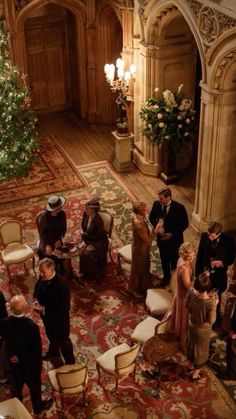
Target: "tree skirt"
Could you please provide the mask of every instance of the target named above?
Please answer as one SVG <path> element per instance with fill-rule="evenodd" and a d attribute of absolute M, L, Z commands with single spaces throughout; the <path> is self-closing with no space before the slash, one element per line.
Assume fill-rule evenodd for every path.
<path fill-rule="evenodd" d="M 57 192 L 76 188 L 80 188 L 84 186 L 84 182 L 78 170 L 69 157 L 55 140 L 51 137 L 41 137 L 39 143 L 39 149 L 36 155 L 36 161 L 26 177 L 16 178 L 9 181 L 0 182 L 0 200 L 1 204 L 17 200 L 41 195 L 46 193 L 51 194 Z"/>

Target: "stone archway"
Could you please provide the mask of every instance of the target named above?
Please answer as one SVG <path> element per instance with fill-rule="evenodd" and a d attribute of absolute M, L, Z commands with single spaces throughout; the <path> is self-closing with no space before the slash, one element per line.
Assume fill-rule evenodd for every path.
<path fill-rule="evenodd" d="M 141 75 L 143 72 L 142 80 L 135 86 L 136 90 L 140 91 L 139 102 L 139 109 L 148 97 L 152 96 L 155 88 L 176 90 L 180 84 L 184 84 L 185 95 L 194 101 L 196 91 L 195 87 L 196 81 L 196 67 L 197 55 L 199 60 L 200 74 L 197 79 L 198 84 L 201 79 L 205 79 L 206 75 L 205 64 L 203 60 L 203 48 L 189 9 L 181 4 L 178 0 L 167 2 L 161 1 L 155 2 L 151 0 L 145 9 L 140 12 L 141 20 L 140 31 L 143 38 L 139 45 L 139 54 L 137 66 Z M 162 160 L 159 150 L 154 146 L 144 137 L 140 136 L 140 121 L 136 117 L 135 126 L 135 147 L 134 154 L 136 163 L 143 172 L 155 176 L 160 172 L 162 167 Z M 188 163 L 187 159 L 184 163 L 186 168 Z M 198 91 L 199 99 L 200 102 L 200 94 Z M 193 153 L 190 149 L 189 154 Z"/>

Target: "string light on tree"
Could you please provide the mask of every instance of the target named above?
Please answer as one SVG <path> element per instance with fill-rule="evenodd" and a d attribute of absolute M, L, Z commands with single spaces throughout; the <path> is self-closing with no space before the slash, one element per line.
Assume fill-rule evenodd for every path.
<path fill-rule="evenodd" d="M 9 45 L 10 47 L 9 33 L 1 20 L 0 25 L 0 116 L 0 180 L 7 180 L 11 178 L 25 175 L 32 165 L 35 158 L 35 152 L 37 148 L 37 142 L 35 138 L 37 119 L 34 113 L 30 108 L 30 100 L 26 83 L 26 76 L 21 74 L 20 71 L 9 62 Z"/>

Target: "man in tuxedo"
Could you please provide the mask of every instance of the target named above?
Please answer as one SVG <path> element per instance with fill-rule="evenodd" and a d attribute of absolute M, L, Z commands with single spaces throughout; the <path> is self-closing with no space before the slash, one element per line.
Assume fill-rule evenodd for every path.
<path fill-rule="evenodd" d="M 172 194 L 170 188 L 163 188 L 158 191 L 158 200 L 154 201 L 149 217 L 149 219 L 154 228 L 155 228 L 161 224 L 161 228 L 156 228 L 157 236 L 157 244 L 159 248 L 163 275 L 163 280 L 162 285 L 167 286 L 171 277 L 171 271 L 175 269 L 179 256 L 178 252 L 180 246 L 183 242 L 183 233 L 189 224 L 187 213 L 185 207 L 180 203 L 172 200 Z"/>
<path fill-rule="evenodd" d="M 10 315 L 6 318 L 0 320 L 0 333 L 4 338 L 6 342 L 6 350 L 11 376 L 12 388 L 13 396 L 17 397 L 19 400 L 23 400 L 22 393 L 23 386 L 25 382 L 29 388 L 32 402 L 33 409 L 35 414 L 40 414 L 42 411 L 50 408 L 53 402 L 52 398 L 42 400 L 41 393 L 41 381 L 42 359 L 42 348 L 39 327 L 29 318 L 24 314 L 27 308 L 27 304 L 24 295 L 16 295 L 9 301 L 9 309 Z"/>
<path fill-rule="evenodd" d="M 226 370 L 224 371 L 219 372 L 218 377 L 224 380 L 236 380 L 236 296 L 234 296 L 234 298 L 232 306 L 230 319 L 231 325 L 231 329 L 227 336 L 226 358 Z"/>
<path fill-rule="evenodd" d="M 41 316 L 49 342 L 49 348 L 42 358 L 47 359 L 60 356 L 60 351 L 66 364 L 75 364 L 75 359 L 73 353 L 73 347 L 69 336 L 70 332 L 70 319 L 69 315 L 70 307 L 70 291 L 68 285 L 64 282 L 62 277 L 55 271 L 55 264 L 53 260 L 48 258 L 43 258 L 39 263 L 40 276 L 35 286 L 33 297 L 34 299 L 33 304 L 34 310 L 38 312 Z"/>
<path fill-rule="evenodd" d="M 197 255 L 195 272 L 197 276 L 205 270 L 209 270 L 211 274 L 212 289 L 216 289 L 218 291 L 219 301 L 217 308 L 217 319 L 214 327 L 220 326 L 221 320 L 220 308 L 221 302 L 221 296 L 227 287 L 227 271 L 229 265 L 233 264 L 235 255 L 235 244 L 233 238 L 222 232 L 222 223 L 214 221 L 208 227 L 208 231 L 203 233 L 202 232 Z"/>

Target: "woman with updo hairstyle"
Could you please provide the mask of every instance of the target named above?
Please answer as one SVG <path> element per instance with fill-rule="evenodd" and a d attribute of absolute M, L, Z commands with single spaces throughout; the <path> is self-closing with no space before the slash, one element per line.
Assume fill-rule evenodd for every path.
<path fill-rule="evenodd" d="M 180 246 L 179 251 L 179 258 L 177 264 L 176 275 L 177 287 L 173 302 L 171 307 L 172 313 L 170 324 L 170 329 L 169 331 L 173 332 L 176 338 L 179 339 L 179 347 L 185 354 L 186 350 L 187 331 L 188 323 L 188 313 L 185 307 L 185 300 L 187 292 L 193 285 L 194 277 L 194 267 L 193 262 L 195 255 L 195 248 L 193 244 L 189 242 L 185 242 Z"/>
<path fill-rule="evenodd" d="M 187 358 L 193 363 L 192 378 L 194 380 L 201 378 L 200 368 L 207 362 L 209 354 L 209 349 L 212 327 L 216 319 L 216 308 L 219 301 L 217 294 L 210 292 L 212 288 L 209 271 L 205 271 L 197 277 L 194 283 L 194 288 L 190 288 L 186 296 L 186 301 L 185 305 L 188 312 L 188 324 L 187 347 Z"/>
<path fill-rule="evenodd" d="M 104 277 L 107 263 L 108 239 L 107 233 L 104 229 L 104 223 L 102 218 L 99 213 L 100 205 L 100 198 L 94 197 L 86 202 L 81 226 L 82 228 L 82 238 L 85 244 L 80 256 L 80 274 L 87 276 L 92 279 L 99 280 Z"/>
<path fill-rule="evenodd" d="M 134 202 L 133 205 L 133 209 L 134 215 L 132 221 L 132 231 L 133 235 L 132 240 L 132 258 L 131 271 L 129 285 L 129 290 L 133 293 L 142 293 L 146 291 L 150 287 L 152 278 L 152 274 L 150 272 L 150 246 L 152 241 L 155 236 L 153 232 L 151 233 L 147 222 L 145 218 L 146 212 L 146 202 Z"/>

